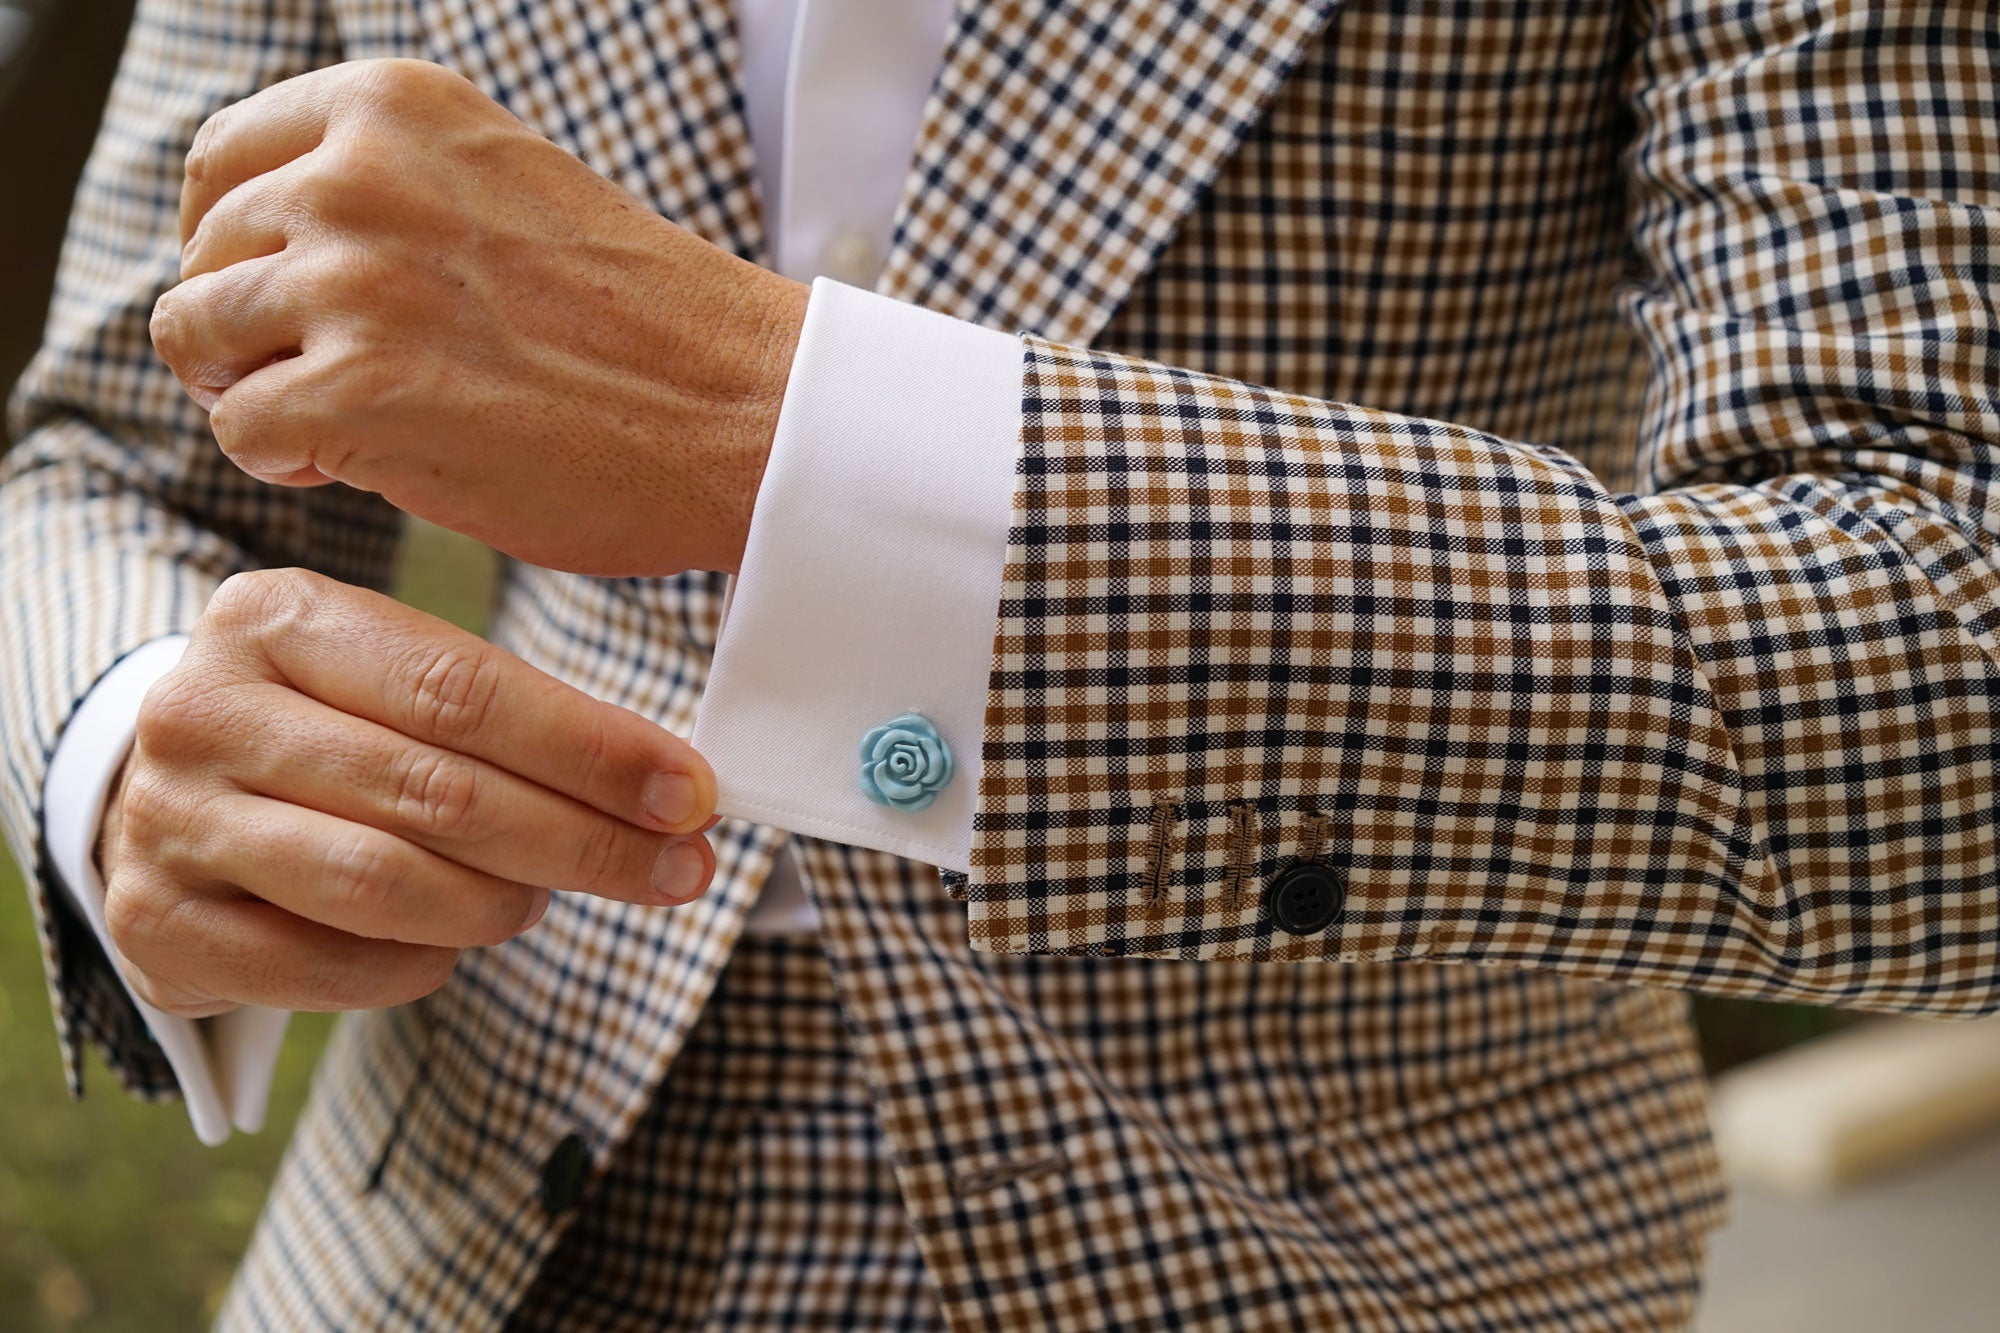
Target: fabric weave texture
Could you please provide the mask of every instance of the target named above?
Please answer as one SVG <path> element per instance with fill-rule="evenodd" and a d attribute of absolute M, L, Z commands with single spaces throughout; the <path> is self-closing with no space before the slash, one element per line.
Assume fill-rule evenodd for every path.
<path fill-rule="evenodd" d="M 1672 1328 L 1686 1325 L 1721 1196 L 1682 999 L 1662 986 L 1961 1014 L 1991 1009 L 2000 973 L 1993 775 L 2000 354 L 1993 300 L 2000 193 L 1991 15 L 1983 4 L 1210 2 L 1044 4 L 962 4 L 917 145 L 882 292 L 1028 337 L 1017 504 L 983 753 L 959 756 L 983 803 L 962 905 L 923 866 L 799 839 L 832 981 L 927 1280 L 953 1328 Z M 766 257 L 726 1 L 144 0 L 80 196 L 45 349 L 19 391 L 0 494 L 5 832 L 35 862 L 43 766 L 73 704 L 123 652 L 189 624 L 234 570 L 296 563 L 379 584 L 394 552 L 396 516 L 365 494 L 264 488 L 232 469 L 147 343 L 147 313 L 176 273 L 180 160 L 204 116 L 290 73 L 345 57 L 414 56 L 445 62 L 637 196 L 739 256 Z M 564 895 L 534 932 L 466 957 L 436 996 L 341 1023 L 224 1319 L 225 1328 L 501 1328 L 574 1226 L 671 1152 L 660 1107 L 783 834 L 733 822 L 717 829 L 717 887 L 672 913 Z M 587 691 L 689 731 L 718 627 L 721 579 L 593 580 L 510 565 L 494 640 Z M 52 906 L 46 865 L 31 865 L 65 1057 L 92 1041 L 132 1091 L 170 1096 L 172 1080 L 87 935 Z M 1323 936 L 1273 935 L 1261 898 L 1272 873 L 1310 853 L 1344 875 L 1347 906 Z M 589 1150 L 595 1192 L 560 1216 L 537 1201 L 543 1163 L 572 1134 Z M 658 1261 L 644 1216 L 608 1205 L 618 1243 Z"/>

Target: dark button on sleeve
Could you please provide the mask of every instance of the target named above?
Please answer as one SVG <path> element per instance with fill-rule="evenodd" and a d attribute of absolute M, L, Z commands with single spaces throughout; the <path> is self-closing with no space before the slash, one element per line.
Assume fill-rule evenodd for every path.
<path fill-rule="evenodd" d="M 590 1161 L 581 1135 L 572 1132 L 558 1143 L 546 1161 L 542 1172 L 540 1199 L 545 1210 L 552 1215 L 567 1211 L 580 1200 L 588 1177 Z"/>
<path fill-rule="evenodd" d="M 1282 931 L 1299 936 L 1315 934 L 1325 929 L 1339 913 L 1344 903 L 1345 887 L 1342 877 L 1329 866 L 1319 863 L 1305 863 L 1294 866 L 1277 876 L 1270 887 L 1268 900 L 1274 922 Z"/>

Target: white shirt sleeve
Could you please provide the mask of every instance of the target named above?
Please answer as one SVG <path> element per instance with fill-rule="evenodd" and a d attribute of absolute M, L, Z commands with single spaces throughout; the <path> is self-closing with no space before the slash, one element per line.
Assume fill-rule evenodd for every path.
<path fill-rule="evenodd" d="M 1016 338 L 821 278 L 815 282 L 769 459 L 693 737 L 719 778 L 719 812 L 804 834 L 907 856 L 948 869 L 968 870 L 987 690 L 1010 519 L 1020 416 L 1022 352 Z M 873 803 L 860 786 L 859 743 L 872 728 L 910 712 L 928 719 L 952 751 L 955 774 L 928 809 L 912 814 Z"/>
<path fill-rule="evenodd" d="M 178 634 L 151 641 L 120 660 L 98 681 L 72 715 L 52 756 L 44 786 L 44 831 L 56 876 L 98 938 L 108 959 L 117 958 L 105 922 L 103 888 L 94 853 L 99 827 L 112 782 L 131 746 L 145 692 L 178 662 L 188 640 Z M 196 1136 L 211 1147 L 227 1140 L 233 1128 L 252 1133 L 262 1128 L 276 1061 L 289 1013 L 249 1006 L 209 1020 L 192 1020 L 167 1014 L 141 1000 L 126 981 L 126 988 L 176 1075 Z"/>

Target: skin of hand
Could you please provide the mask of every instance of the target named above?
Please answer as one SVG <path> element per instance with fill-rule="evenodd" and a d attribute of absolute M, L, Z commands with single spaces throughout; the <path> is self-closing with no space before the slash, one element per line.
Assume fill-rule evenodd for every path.
<path fill-rule="evenodd" d="M 682 903 L 705 889 L 716 861 L 703 832 L 714 824 L 715 777 L 691 746 L 638 715 L 589 697 L 470 634 L 374 593 L 295 569 L 236 575 L 213 596 L 179 665 L 150 689 L 97 846 L 109 931 L 122 968 L 141 997 L 169 1013 L 204 1018 L 246 1002 L 305 1011 L 371 1008 L 410 1001 L 442 985 L 462 948 L 506 942 L 541 919 L 552 887 L 634 903 Z"/>
<path fill-rule="evenodd" d="M 741 260 L 671 223 L 515 118 L 457 74 L 423 61 L 374 60 L 329 67 L 278 84 L 218 113 L 202 126 L 189 153 L 181 212 L 182 281 L 159 300 L 151 322 L 155 346 L 209 417 L 224 452 L 255 478 L 282 485 L 349 484 L 532 563 L 593 575 L 660 576 L 691 569 L 736 570 L 806 308 L 807 288 Z"/>

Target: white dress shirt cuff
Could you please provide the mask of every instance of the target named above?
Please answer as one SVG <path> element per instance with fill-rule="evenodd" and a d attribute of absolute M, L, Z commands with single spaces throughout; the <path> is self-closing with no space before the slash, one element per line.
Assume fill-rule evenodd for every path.
<path fill-rule="evenodd" d="M 103 887 L 94 852 L 101 820 L 113 781 L 131 746 L 143 697 L 178 662 L 188 640 L 177 634 L 151 641 L 124 657 L 98 681 L 72 715 L 51 758 L 44 789 L 44 832 L 56 876 L 99 940 L 109 961 L 118 957 L 106 927 Z M 221 1144 L 233 1128 L 252 1133 L 262 1128 L 276 1060 L 289 1013 L 249 1006 L 209 1020 L 191 1020 L 164 1013 L 139 998 L 119 970 L 119 977 L 176 1075 L 196 1136 L 207 1145 Z"/>
<path fill-rule="evenodd" d="M 802 834 L 880 850 L 960 871 L 968 869 L 985 709 L 1010 518 L 1020 416 L 1021 348 L 1015 338 L 821 278 L 815 282 L 768 464 L 692 740 L 718 773 L 721 812 Z M 859 744 L 870 729 L 912 712 L 929 721 L 952 752 L 954 773 L 929 808 L 913 813 L 876 804 L 863 792 Z"/>

